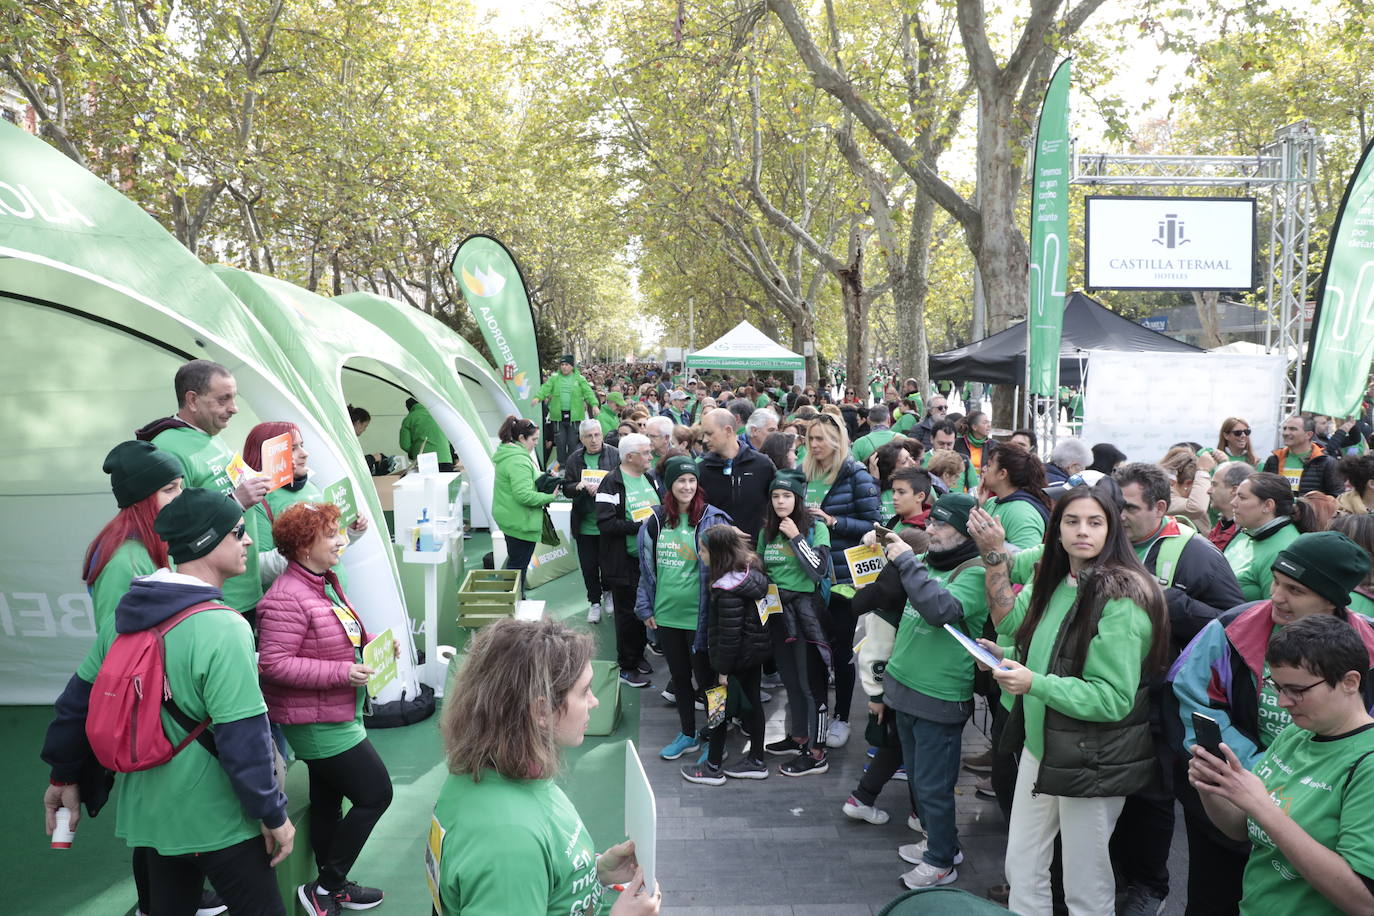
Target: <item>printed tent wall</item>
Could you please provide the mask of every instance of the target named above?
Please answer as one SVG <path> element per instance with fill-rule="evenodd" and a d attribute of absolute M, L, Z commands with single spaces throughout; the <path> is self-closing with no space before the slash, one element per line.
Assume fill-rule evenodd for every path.
<path fill-rule="evenodd" d="M 235 449 L 259 416 L 292 420 L 317 444 L 316 466 L 327 479 L 367 476 L 358 451 L 318 418 L 324 413 L 276 343 L 215 276 L 136 205 L 44 143 L 8 124 L 0 124 L 0 349 L 0 458 L 5 467 L 0 493 L 0 704 L 51 704 L 90 647 L 95 631 L 88 597 L 79 575 L 84 546 L 117 510 L 100 462 L 110 448 L 148 420 L 174 412 L 172 376 L 182 361 L 200 356 L 224 363 L 238 378 L 241 411 L 224 434 Z M 357 595 L 372 628 L 406 630 L 394 576 L 378 576 Z M 376 528 L 351 551 L 360 560 L 385 549 Z M 402 681 L 414 681 L 408 659 Z"/>
<path fill-rule="evenodd" d="M 745 320 L 733 329 L 706 347 L 688 354 L 685 365 L 689 368 L 774 371 L 779 370 L 805 370 L 805 357 L 795 353 L 773 340 Z"/>

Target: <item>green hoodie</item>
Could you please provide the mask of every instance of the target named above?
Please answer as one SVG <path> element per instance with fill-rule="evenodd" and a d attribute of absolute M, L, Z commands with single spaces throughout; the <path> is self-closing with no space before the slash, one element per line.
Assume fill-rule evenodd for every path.
<path fill-rule="evenodd" d="M 399 446 L 413 462 L 420 453 L 435 452 L 439 463 L 450 463 L 452 459 L 452 451 L 448 440 L 437 422 L 424 405 L 417 402 L 409 411 L 402 422 L 399 433 Z"/>
<path fill-rule="evenodd" d="M 1272 567 L 1276 555 L 1300 535 L 1297 529 L 1287 518 L 1279 518 L 1253 531 L 1243 530 L 1236 534 L 1227 546 L 1224 555 L 1235 574 L 1246 602 L 1269 599 L 1273 578 Z"/>
<path fill-rule="evenodd" d="M 556 500 L 557 493 L 540 493 L 535 486 L 538 472 L 532 457 L 525 448 L 516 443 L 502 443 L 491 457 L 495 468 L 493 491 L 492 517 L 503 533 L 508 536 L 528 541 L 539 541 L 543 526 L 543 508 Z"/>
<path fill-rule="evenodd" d="M 579 373 L 575 371 L 565 375 L 555 370 L 536 392 L 536 398 L 547 403 L 550 420 L 559 421 L 564 411 L 569 412 L 571 422 L 579 422 L 586 418 L 588 406 L 595 411 L 598 406 L 597 398 L 589 382 Z"/>

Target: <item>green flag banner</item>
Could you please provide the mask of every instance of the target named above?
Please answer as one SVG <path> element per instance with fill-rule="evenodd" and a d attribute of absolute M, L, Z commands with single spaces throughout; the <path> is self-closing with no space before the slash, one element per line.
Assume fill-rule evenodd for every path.
<path fill-rule="evenodd" d="M 451 270 L 457 279 L 511 397 L 525 417 L 539 424 L 540 413 L 532 401 L 540 381 L 536 332 L 530 303 L 523 276 L 512 254 L 496 239 L 480 234 L 470 236 L 461 243 L 452 261 Z"/>
<path fill-rule="evenodd" d="M 1028 386 L 1031 393 L 1043 396 L 1056 396 L 1058 389 L 1058 376 L 1068 260 L 1069 178 L 1068 92 L 1070 83 L 1070 59 L 1060 64 L 1047 88 L 1036 131 L 1031 208 L 1028 320 Z"/>
<path fill-rule="evenodd" d="M 1302 410 L 1340 418 L 1358 416 L 1374 352 L 1374 163 L 1371 159 L 1372 142 L 1365 150 L 1347 187 L 1331 236 L 1326 261 L 1317 297 L 1317 306 L 1306 360 Z"/>

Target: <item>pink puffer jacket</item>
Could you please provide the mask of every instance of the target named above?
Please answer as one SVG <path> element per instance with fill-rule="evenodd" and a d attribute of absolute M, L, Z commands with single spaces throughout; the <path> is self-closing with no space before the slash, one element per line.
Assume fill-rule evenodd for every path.
<path fill-rule="evenodd" d="M 293 560 L 257 604 L 260 683 L 271 721 L 282 724 L 299 724 L 348 721 L 354 719 L 359 688 L 348 685 L 348 670 L 355 660 L 355 650 L 325 591 L 326 581 L 351 611 L 334 571 L 319 577 Z M 364 629 L 362 643 L 369 639 Z"/>

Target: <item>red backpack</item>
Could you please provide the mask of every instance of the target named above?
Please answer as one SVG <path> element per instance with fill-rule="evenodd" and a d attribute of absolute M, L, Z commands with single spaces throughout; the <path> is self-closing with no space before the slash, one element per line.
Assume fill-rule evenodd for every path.
<path fill-rule="evenodd" d="M 203 602 L 187 608 L 144 630 L 117 635 L 103 660 L 91 691 L 86 723 L 86 733 L 92 749 L 102 766 L 117 772 L 133 772 L 150 769 L 166 763 L 203 733 L 211 719 L 194 723 L 174 704 L 165 670 L 164 635 L 187 618 L 204 610 L 232 610 L 216 602 Z M 174 747 L 165 735 L 160 714 L 165 705 L 172 717 L 190 731 L 187 736 Z M 212 744 L 206 743 L 207 749 L 214 753 Z"/>

